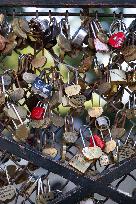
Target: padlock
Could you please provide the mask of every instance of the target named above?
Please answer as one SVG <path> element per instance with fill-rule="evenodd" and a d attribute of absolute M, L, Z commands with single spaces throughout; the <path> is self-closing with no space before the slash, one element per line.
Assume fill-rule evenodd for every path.
<path fill-rule="evenodd" d="M 87 161 L 84 156 L 83 154 L 79 153 L 78 153 L 70 160 L 69 165 L 78 170 L 79 172 L 84 173 L 85 173 L 85 172 L 93 162 L 93 160 L 91 161 Z"/>
<path fill-rule="evenodd" d="M 15 113 L 17 117 L 18 121 L 19 119 L 20 124 L 18 126 L 15 121 L 16 120 L 11 119 L 13 120 L 11 120 L 13 124 L 15 129 L 15 133 L 13 135 L 13 139 L 18 142 L 19 141 L 23 141 L 23 142 L 28 138 L 30 131 L 30 130 L 27 126 L 22 120 L 19 113 L 18 112 L 14 104 L 10 103 L 7 101 L 6 104 L 9 110 L 11 107 Z"/>
<path fill-rule="evenodd" d="M 75 75 L 76 84 L 72 85 L 70 85 L 70 83 L 69 74 L 70 74 L 68 70 L 68 83 L 66 87 L 65 88 L 65 92 L 69 98 L 69 96 L 73 96 L 76 95 L 80 93 L 81 87 L 78 83 L 78 70 L 76 70 L 75 73 L 76 77 Z"/>
<path fill-rule="evenodd" d="M 80 47 L 80 45 L 81 47 L 85 39 L 88 34 L 88 30 L 82 25 L 83 26 L 80 26 L 73 36 L 72 39 L 72 44 L 74 44 Z"/>
<path fill-rule="evenodd" d="M 110 46 L 114 48 L 119 49 L 121 48 L 126 38 L 125 32 L 126 30 L 126 26 L 122 19 L 122 18 L 120 19 L 114 19 L 113 22 L 110 27 L 110 35 L 109 40 L 108 42 Z M 118 29 L 117 33 L 116 31 L 115 33 L 116 29 Z"/>
<path fill-rule="evenodd" d="M 47 140 L 45 137 L 44 145 L 42 149 L 42 154 L 46 156 L 48 156 L 52 158 L 55 158 L 58 152 L 57 148 L 56 150 L 55 139 L 55 135 L 53 131 L 52 133 L 52 138 L 50 138 L 51 142 L 50 140 L 50 144 L 47 144 Z M 45 135 L 44 133 L 43 137 Z M 43 141 L 40 142 L 43 143 Z"/>
<path fill-rule="evenodd" d="M 16 195 L 16 187 L 15 189 L 14 185 L 11 184 L 9 176 L 7 169 L 7 167 L 5 168 L 6 170 L 5 171 L 8 183 L 9 184 L 0 188 L 0 202 L 3 203 L 3 202 L 6 203 L 4 202 L 8 203 L 14 200 L 14 199 Z"/>
<path fill-rule="evenodd" d="M 51 187 L 49 179 L 47 177 L 47 186 L 45 195 L 44 199 L 45 197 L 45 202 L 43 203 L 47 203 L 53 200 L 55 195 L 54 193 L 55 192 L 51 190 Z"/>
<path fill-rule="evenodd" d="M 43 97 L 46 98 L 50 97 L 51 96 L 52 86 L 51 84 L 45 82 L 42 78 L 43 77 L 45 73 L 45 69 L 41 71 L 40 76 L 36 77 L 36 78 L 33 83 L 32 86 L 32 91 L 37 94 L 38 94 Z"/>
<path fill-rule="evenodd" d="M 113 151 L 116 147 L 116 143 L 112 138 L 110 127 L 110 122 L 109 118 L 105 116 L 101 116 L 101 117 L 96 118 L 95 123 L 96 128 L 99 130 L 100 130 L 101 136 L 103 140 L 104 138 L 104 134 L 103 134 L 105 130 L 108 130 L 108 136 L 110 136 L 110 141 L 106 142 L 105 145 L 104 152 L 108 153 Z"/>
<path fill-rule="evenodd" d="M 94 46 L 96 50 L 96 51 L 101 52 L 108 52 L 109 50 L 108 45 L 105 43 L 101 42 L 97 36 L 96 30 L 97 28 L 97 26 L 95 22 L 96 21 L 92 21 L 90 24 L 90 28 L 92 32 L 94 39 Z M 98 31 L 99 33 L 99 30 Z"/>
<path fill-rule="evenodd" d="M 113 139 L 118 138 L 120 138 L 124 135 L 126 131 L 124 127 L 125 125 L 126 118 L 126 114 L 127 113 L 123 112 L 123 110 L 119 110 L 116 114 L 114 122 L 114 124 L 111 130 L 111 134 L 113 138 Z M 119 115 L 120 113 L 121 117 L 120 119 Z M 119 128 L 119 123 L 121 125 Z"/>
<path fill-rule="evenodd" d="M 100 84 L 98 86 L 98 91 L 100 95 L 104 95 L 104 96 L 108 95 L 111 91 L 112 86 L 111 85 L 110 75 L 109 70 L 104 74 L 107 76 L 103 77 L 102 76 L 102 80 L 100 80 Z"/>
<path fill-rule="evenodd" d="M 19 56 L 18 61 L 18 67 L 17 74 L 20 85 L 23 88 L 27 88 L 28 86 L 29 85 L 25 82 L 28 80 L 29 81 L 27 82 L 32 81 L 36 78 L 36 73 L 34 76 L 34 70 L 32 70 L 32 66 L 31 62 L 33 58 L 33 55 L 31 54 L 23 54 Z M 29 75 L 30 72 L 30 77 L 31 78 L 27 79 L 28 77 L 27 75 L 26 81 L 24 75 L 25 77 L 26 73 Z M 31 81 L 32 75 L 34 79 L 32 80 Z M 15 80 L 15 82 L 18 87 L 18 84 Z M 25 72 L 25 75 L 24 74 Z"/>
<path fill-rule="evenodd" d="M 100 116 L 103 112 L 103 108 L 102 108 L 100 103 L 101 97 L 99 94 L 99 105 L 95 107 L 94 106 L 94 96 L 92 96 L 92 101 L 91 99 L 92 103 L 92 106 L 89 110 L 88 108 L 88 112 L 89 116 L 93 117 L 97 117 L 96 118 Z"/>
<path fill-rule="evenodd" d="M 46 105 L 39 101 L 36 107 L 35 106 L 31 112 L 31 115 L 30 116 L 32 120 L 43 120 L 48 106 L 48 104 L 46 104 Z"/>
<path fill-rule="evenodd" d="M 86 146 L 84 137 L 82 131 L 81 127 L 80 130 L 80 134 L 82 141 L 84 148 L 83 146 L 82 152 L 85 158 L 90 161 L 91 160 L 100 158 L 101 154 L 102 156 L 102 151 L 100 147 L 96 145 L 91 129 L 87 127 L 88 131 L 89 129 L 90 137 L 92 137 L 93 145 L 94 146 Z"/>
<path fill-rule="evenodd" d="M 101 131 L 101 134 L 103 130 L 108 130 L 110 134 L 110 128 L 109 130 L 110 125 L 110 121 L 108 117 L 104 116 L 99 116 L 101 117 L 96 118 L 95 123 L 96 128 Z M 103 134 L 102 137 L 103 139 Z"/>
<path fill-rule="evenodd" d="M 65 52 L 70 52 L 72 49 L 70 38 L 69 33 L 69 26 L 68 21 L 64 18 L 62 19 L 61 20 L 59 24 L 60 24 L 60 33 L 58 37 L 58 44 L 61 49 Z"/>
<path fill-rule="evenodd" d="M 95 142 L 97 146 L 101 148 L 103 150 L 105 147 L 105 142 L 101 137 L 96 134 L 94 136 L 93 134 L 93 139 L 92 138 L 91 136 L 90 139 L 90 147 L 93 147 L 94 145 L 93 140 L 94 139 Z"/>
<path fill-rule="evenodd" d="M 73 117 L 71 116 L 66 116 L 65 119 L 65 131 L 63 135 L 63 138 L 66 143 L 75 143 L 78 138 L 78 132 L 76 132 L 74 128 L 74 124 Z"/>
<path fill-rule="evenodd" d="M 43 40 L 44 48 L 49 49 L 50 49 L 57 44 L 56 36 L 57 37 L 59 35 L 60 31 L 60 27 L 58 25 L 57 21 L 55 17 L 51 17 L 50 15 L 49 29 L 49 33 L 47 34 L 45 33 L 44 37 L 43 35 Z"/>
<path fill-rule="evenodd" d="M 135 122 L 134 122 L 130 120 L 131 124 L 132 122 L 132 128 L 131 126 L 129 133 L 128 131 L 127 137 L 124 143 L 126 145 L 127 144 L 129 140 L 131 135 L 132 135 L 133 130 L 136 126 Z M 135 145 L 134 146 L 135 148 Z"/>
<path fill-rule="evenodd" d="M 109 70 L 110 74 L 110 77 L 111 83 L 122 84 L 123 84 L 127 82 L 126 73 L 124 70 L 123 71 L 121 65 L 117 64 L 116 63 L 116 67 L 118 68 L 112 69 Z M 112 67 L 112 64 L 111 65 Z"/>
<path fill-rule="evenodd" d="M 106 130 L 108 130 L 108 136 L 110 136 L 110 141 L 107 141 L 105 144 L 104 152 L 108 153 L 113 151 L 116 147 L 116 143 L 112 138 L 110 127 L 110 122 L 109 118 L 105 116 L 100 116 L 102 117 L 97 118 L 95 121 L 96 128 L 100 130 L 101 136 L 104 140 L 104 137 L 103 132 Z"/>
<path fill-rule="evenodd" d="M 94 19 L 93 20 L 93 24 L 95 25 L 96 33 L 97 36 L 101 42 L 107 44 L 109 39 L 107 34 L 105 30 L 103 29 L 102 25 L 98 19 L 98 16 L 96 11 L 96 15 Z"/>
<path fill-rule="evenodd" d="M 13 71 L 15 79 L 16 83 L 17 81 L 18 89 L 16 86 L 16 89 L 11 91 L 10 92 L 10 96 L 13 101 L 17 102 L 24 97 L 24 93 L 25 93 L 24 89 L 22 88 L 21 87 L 18 77 L 15 71 Z"/>
<path fill-rule="evenodd" d="M 40 32 L 45 34 L 49 34 L 50 31 L 49 30 L 50 25 L 49 27 L 49 21 L 46 19 L 40 19 L 40 18 L 36 16 L 36 18 L 32 18 L 30 21 L 29 25 L 32 32 L 35 33 L 33 32 L 38 33 L 36 32 L 40 33 Z"/>
<path fill-rule="evenodd" d="M 42 204 L 46 202 L 44 189 L 43 188 L 43 183 L 41 177 L 40 177 L 38 181 L 38 192 L 36 196 L 35 203 L 38 204 Z"/>

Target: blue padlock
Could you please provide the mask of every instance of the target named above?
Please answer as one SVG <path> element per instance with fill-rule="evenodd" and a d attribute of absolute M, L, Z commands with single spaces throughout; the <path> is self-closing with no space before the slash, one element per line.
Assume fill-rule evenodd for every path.
<path fill-rule="evenodd" d="M 51 96 L 52 86 L 51 84 L 45 82 L 42 78 L 45 73 L 45 70 L 41 71 L 41 72 L 40 76 L 36 77 L 36 78 L 33 83 L 32 86 L 32 91 L 33 91 L 37 94 L 38 94 L 43 97 L 46 98 L 50 97 Z"/>

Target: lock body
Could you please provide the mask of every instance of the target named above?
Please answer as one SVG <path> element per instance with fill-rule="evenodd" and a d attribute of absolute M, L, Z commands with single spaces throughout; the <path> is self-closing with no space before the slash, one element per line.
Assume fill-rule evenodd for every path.
<path fill-rule="evenodd" d="M 45 108 L 41 107 L 34 107 L 31 113 L 31 119 L 36 120 L 42 120 L 45 112 Z"/>
<path fill-rule="evenodd" d="M 105 148 L 105 142 L 101 139 L 102 138 L 97 135 L 93 135 L 93 136 L 96 146 L 100 147 L 102 150 Z M 92 137 L 90 137 L 90 147 L 94 147 L 94 145 Z"/>
<path fill-rule="evenodd" d="M 88 34 L 87 30 L 83 27 L 80 27 L 76 32 L 73 37 L 72 42 L 72 43 L 77 45 L 80 46 L 82 45 L 85 39 L 85 38 Z"/>
<path fill-rule="evenodd" d="M 36 80 L 35 78 L 34 82 L 32 86 L 32 90 L 38 94 L 44 97 L 44 98 L 48 98 L 51 94 L 52 86 L 50 84 L 46 84 L 40 77 L 36 77 Z"/>
<path fill-rule="evenodd" d="M 120 49 L 122 47 L 123 43 L 124 42 L 126 38 L 124 32 L 117 32 L 119 33 L 115 33 L 111 35 L 108 42 L 110 46 L 111 45 L 113 48 Z"/>

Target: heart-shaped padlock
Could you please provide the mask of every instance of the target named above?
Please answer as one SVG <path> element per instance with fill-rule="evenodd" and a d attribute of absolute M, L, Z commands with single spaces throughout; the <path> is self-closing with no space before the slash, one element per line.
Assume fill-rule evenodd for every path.
<path fill-rule="evenodd" d="M 109 40 L 108 42 L 110 46 L 114 48 L 119 49 L 121 48 L 126 38 L 125 34 L 126 28 L 126 26 L 122 19 L 122 15 L 120 19 L 115 19 L 115 15 L 114 18 L 113 22 L 110 27 L 110 35 Z M 118 29 L 118 32 L 116 32 L 116 29 Z"/>
<path fill-rule="evenodd" d="M 111 35 L 108 42 L 109 44 L 110 45 L 115 48 L 118 49 L 120 49 L 122 46 L 125 39 L 126 38 L 124 33 L 122 32 L 117 32 L 119 33 L 115 33 Z"/>

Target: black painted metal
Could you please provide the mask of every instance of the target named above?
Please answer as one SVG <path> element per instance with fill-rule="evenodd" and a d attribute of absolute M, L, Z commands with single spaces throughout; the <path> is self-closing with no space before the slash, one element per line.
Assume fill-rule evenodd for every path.
<path fill-rule="evenodd" d="M 60 203 L 68 203 L 70 199 L 72 204 L 72 199 L 74 204 L 74 200 L 78 201 L 78 195 L 80 199 L 95 192 L 100 193 L 101 195 L 110 197 L 111 199 L 119 203 L 127 202 L 131 203 L 135 203 L 134 202 L 133 198 L 131 198 L 121 193 L 110 187 L 107 187 L 107 182 L 108 184 L 110 183 L 116 179 L 128 173 L 134 169 L 135 169 L 136 163 L 136 157 L 134 157 L 128 160 L 123 161 L 121 164 L 113 166 L 112 168 L 106 171 L 101 175 L 103 176 L 96 176 L 88 177 L 81 174 L 68 167 L 67 167 L 59 162 L 54 161 L 46 157 L 43 157 L 40 153 L 26 147 L 8 139 L 3 138 L 5 137 L 0 137 L 0 149 L 7 150 L 12 154 L 17 155 L 17 156 L 28 160 L 32 162 L 37 164 L 37 165 L 46 169 L 52 172 L 60 175 L 67 179 L 71 180 L 73 182 L 78 186 L 81 185 L 83 194 L 81 196 L 81 188 L 80 188 L 76 191 L 71 193 L 71 198 L 69 194 L 67 195 L 65 199 L 62 199 L 62 201 L 57 201 Z"/>
<path fill-rule="evenodd" d="M 101 187 L 99 186 L 101 185 L 97 184 L 97 190 L 93 190 L 95 189 L 92 187 L 90 189 L 88 185 L 88 188 L 78 187 L 69 192 L 64 195 L 63 195 L 57 199 L 56 199 L 49 203 L 52 204 L 74 204 L 86 197 L 90 197 L 92 192 L 92 194 L 97 192 L 98 193 L 100 192 L 100 194 L 106 197 L 109 197 L 116 202 L 120 204 L 135 204 L 136 202 L 136 200 L 133 198 L 126 195 L 125 194 L 118 191 L 113 187 L 112 188 L 110 187 L 105 186 Z M 101 189 L 102 187 L 103 189 L 103 190 Z M 101 193 L 102 190 L 103 193 Z"/>
<path fill-rule="evenodd" d="M 36 12 L 16 12 L 15 10 L 15 16 L 36 16 Z M 98 13 L 97 16 L 100 17 L 109 17 L 113 18 L 114 14 L 110 13 Z M 66 12 L 51 12 L 51 15 L 54 16 L 66 16 Z M 123 14 L 123 17 L 126 18 L 136 18 L 136 14 Z M 69 12 L 68 15 L 71 16 L 80 16 L 80 13 L 78 12 Z M 38 15 L 41 16 L 49 16 L 49 12 L 38 12 Z M 91 17 L 95 17 L 96 14 L 94 13 L 88 13 L 90 14 L 86 14 Z M 13 12 L 6 12 L 6 15 L 9 16 L 13 16 Z M 117 17 L 120 17 L 120 14 L 116 14 Z M 6 10 L 2 10 L 3 13 Z"/>
<path fill-rule="evenodd" d="M 113 166 L 112 168 L 109 168 L 104 171 L 101 173 L 101 177 L 98 180 L 103 183 L 105 184 L 109 184 L 115 180 L 121 177 L 125 174 L 129 174 L 128 173 L 131 171 L 136 168 L 136 157 L 134 156 L 135 157 L 124 160 L 119 163 L 119 166 L 118 164 Z M 122 174 L 123 172 L 124 174 Z"/>
<path fill-rule="evenodd" d="M 7 0 L 1 0 L 0 2 L 0 6 L 11 7 L 47 7 L 51 8 L 54 7 L 69 7 L 74 8 L 72 7 L 81 8 L 86 7 L 84 8 L 93 7 L 100 7 L 98 8 L 105 7 L 124 7 L 128 8 L 129 7 L 136 7 L 136 5 L 135 0 L 128 0 L 130 1 L 124 0 L 102 0 L 104 1 L 98 0 L 56 0 L 35 0 L 13 0 L 15 1 Z"/>

